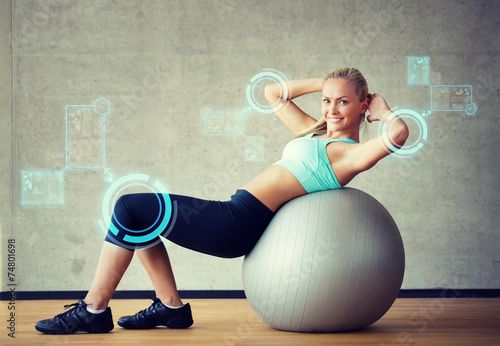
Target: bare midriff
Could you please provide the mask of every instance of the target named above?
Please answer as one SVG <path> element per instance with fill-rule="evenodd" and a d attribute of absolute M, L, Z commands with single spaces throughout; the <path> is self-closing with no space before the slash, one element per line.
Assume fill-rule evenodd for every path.
<path fill-rule="evenodd" d="M 278 165 L 273 165 L 241 188 L 249 192 L 258 199 L 271 210 L 274 212 L 278 210 L 280 206 L 292 199 L 307 193 L 295 176 L 282 166 Z"/>

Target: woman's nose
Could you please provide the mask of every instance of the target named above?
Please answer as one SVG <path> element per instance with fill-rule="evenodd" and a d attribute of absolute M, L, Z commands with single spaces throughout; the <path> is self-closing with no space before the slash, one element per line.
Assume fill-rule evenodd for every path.
<path fill-rule="evenodd" d="M 338 110 L 337 111 L 337 106 L 332 104 L 329 111 L 331 115 L 332 114 L 337 114 Z"/>

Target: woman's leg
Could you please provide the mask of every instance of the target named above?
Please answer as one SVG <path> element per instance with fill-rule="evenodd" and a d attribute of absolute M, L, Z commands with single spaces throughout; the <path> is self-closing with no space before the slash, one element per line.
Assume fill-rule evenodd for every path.
<path fill-rule="evenodd" d="M 135 253 L 148 274 L 155 290 L 157 298 L 159 298 L 163 304 L 174 307 L 183 305 L 183 304 L 178 293 L 174 276 L 169 257 L 163 242 L 158 243 L 158 244 L 148 248 L 142 249 L 137 249 Z"/>
<path fill-rule="evenodd" d="M 134 252 L 115 245 L 108 242 L 104 242 L 93 282 L 84 300 L 86 304 L 90 305 L 92 309 L 99 310 L 107 309 L 106 308 L 114 292 L 130 263 L 132 259 Z"/>
<path fill-rule="evenodd" d="M 131 261 L 134 252 L 128 250 L 115 245 L 108 242 L 104 242 L 93 283 L 84 300 L 86 304 L 91 304 L 92 309 L 101 310 L 106 308 L 115 290 Z M 158 298 L 165 304 L 171 306 L 181 306 L 183 305 L 178 293 L 173 272 L 168 254 L 163 243 L 161 241 L 158 245 L 144 249 L 139 249 L 135 251 L 138 258 L 148 274 L 150 278 Z"/>
<path fill-rule="evenodd" d="M 164 246 L 159 238 L 150 240 L 158 244 L 141 248 L 135 244 L 125 242 L 128 233 L 132 230 L 140 230 L 150 228 L 158 222 L 162 204 L 160 195 L 148 193 L 121 196 L 115 204 L 112 222 L 103 247 L 94 280 L 84 302 L 92 305 L 93 309 L 101 310 L 107 307 L 109 301 L 132 259 L 134 251 L 130 251 L 126 248 L 134 248 L 137 256 L 146 270 L 152 282 L 158 297 L 163 303 L 172 306 L 183 306 L 178 294 L 174 277 L 168 255 Z"/>
<path fill-rule="evenodd" d="M 160 325 L 166 326 L 169 328 L 189 328 L 193 323 L 193 319 L 190 304 L 183 305 L 178 293 L 173 273 L 167 252 L 163 243 L 159 243 L 148 248 L 136 249 L 135 253 L 147 272 L 153 284 L 156 293 L 156 297 L 150 307 L 140 311 L 133 315 L 120 317 L 117 322 L 119 326 L 129 329 L 150 329 Z"/>
<path fill-rule="evenodd" d="M 71 334 L 79 332 L 100 333 L 110 332 L 114 327 L 111 309 L 107 307 L 109 301 L 128 266 L 133 256 L 133 252 L 129 250 L 122 248 L 108 242 L 104 242 L 93 283 L 83 302 L 81 300 L 77 303 L 65 307 L 75 306 L 74 307 L 50 319 L 42 320 L 36 323 L 35 328 L 42 333 L 55 334 Z M 91 313 L 86 309 L 88 304 L 93 310 L 105 310 L 97 314 Z"/>

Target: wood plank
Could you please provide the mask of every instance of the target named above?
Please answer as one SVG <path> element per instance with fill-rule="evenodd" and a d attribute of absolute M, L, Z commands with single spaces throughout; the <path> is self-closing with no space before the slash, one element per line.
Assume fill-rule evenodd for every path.
<path fill-rule="evenodd" d="M 245 345 L 496 345 L 500 346 L 500 299 L 486 298 L 459 299 L 455 298 L 416 299 L 402 298 L 396 300 L 395 304 L 383 318 L 368 328 L 357 332 L 317 334 L 276 331 L 260 321 L 251 309 L 249 303 L 243 299 L 193 299 L 189 301 L 192 306 L 195 323 L 191 328 L 183 330 L 175 330 L 159 327 L 152 330 L 126 330 L 116 325 L 119 316 L 132 314 L 151 305 L 151 300 L 112 300 L 111 306 L 116 328 L 110 333 L 104 334 L 86 334 L 54 336 L 41 334 L 33 328 L 37 320 L 50 318 L 63 311 L 63 305 L 75 302 L 65 300 L 15 301 L 16 334 L 14 339 L 7 336 L 9 331 L 4 327 L 0 336 L 0 345 L 86 345 L 93 343 L 115 345 Z M 2 301 L 0 305 L 2 324 L 5 326 L 9 317 L 8 302 Z"/>

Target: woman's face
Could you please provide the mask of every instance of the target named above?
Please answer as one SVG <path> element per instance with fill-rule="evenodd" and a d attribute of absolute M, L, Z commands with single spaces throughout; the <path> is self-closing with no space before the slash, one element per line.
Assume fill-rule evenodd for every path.
<path fill-rule="evenodd" d="M 364 101 L 363 103 L 359 102 L 353 86 L 349 81 L 339 78 L 331 78 L 326 80 L 323 86 L 322 113 L 325 118 L 327 124 L 327 128 L 332 131 L 359 130 L 359 125 L 362 119 L 362 115 L 366 112 L 368 102 Z"/>

